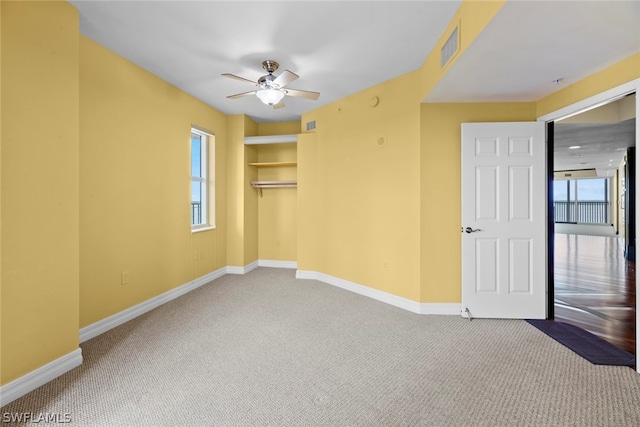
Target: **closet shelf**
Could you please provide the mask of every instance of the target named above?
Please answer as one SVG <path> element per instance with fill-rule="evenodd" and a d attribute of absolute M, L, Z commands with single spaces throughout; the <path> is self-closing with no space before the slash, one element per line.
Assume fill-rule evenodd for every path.
<path fill-rule="evenodd" d="M 287 135 L 274 135 L 264 136 L 244 137 L 244 145 L 267 144 L 290 143 L 296 143 L 298 134 L 289 134 Z"/>
<path fill-rule="evenodd" d="M 262 167 L 268 167 L 289 166 L 296 166 L 298 162 L 253 162 L 248 164 L 251 166 Z"/>
<path fill-rule="evenodd" d="M 276 181 L 252 181 L 251 184 L 252 188 L 256 188 L 261 198 L 262 196 L 262 189 L 267 188 L 297 188 L 297 181 L 293 180 L 278 180 Z"/>

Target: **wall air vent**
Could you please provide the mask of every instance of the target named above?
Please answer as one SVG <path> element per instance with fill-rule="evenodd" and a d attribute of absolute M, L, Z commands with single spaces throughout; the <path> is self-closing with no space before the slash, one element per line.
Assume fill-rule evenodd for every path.
<path fill-rule="evenodd" d="M 313 121 L 307 122 L 306 125 L 306 131 L 308 132 L 312 130 L 316 129 L 316 122 L 314 119 Z"/>
<path fill-rule="evenodd" d="M 451 34 L 441 49 L 441 68 L 445 66 L 450 60 L 458 51 L 459 47 L 459 27 L 456 27 Z"/>

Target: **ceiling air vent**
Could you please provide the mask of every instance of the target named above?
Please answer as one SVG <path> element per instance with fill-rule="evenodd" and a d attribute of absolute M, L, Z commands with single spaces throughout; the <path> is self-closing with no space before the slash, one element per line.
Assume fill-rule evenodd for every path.
<path fill-rule="evenodd" d="M 306 131 L 308 132 L 315 129 L 316 127 L 316 122 L 314 119 L 313 121 L 307 122 L 306 125 Z"/>
<path fill-rule="evenodd" d="M 441 49 L 441 68 L 445 66 L 453 56 L 457 53 L 459 46 L 459 36 L 458 38 L 459 31 L 457 26 L 451 34 Z"/>

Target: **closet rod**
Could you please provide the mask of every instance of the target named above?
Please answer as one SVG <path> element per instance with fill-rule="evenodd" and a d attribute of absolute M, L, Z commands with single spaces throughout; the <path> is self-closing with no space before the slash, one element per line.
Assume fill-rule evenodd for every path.
<path fill-rule="evenodd" d="M 252 181 L 250 185 L 258 190 L 258 194 L 262 197 L 262 188 L 293 188 L 297 187 L 297 181 L 291 180 L 290 181 L 284 180 L 278 181 Z"/>

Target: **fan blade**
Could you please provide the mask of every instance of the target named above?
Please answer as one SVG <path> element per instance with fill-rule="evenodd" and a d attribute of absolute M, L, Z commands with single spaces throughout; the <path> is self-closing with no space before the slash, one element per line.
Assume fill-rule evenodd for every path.
<path fill-rule="evenodd" d="M 308 91 L 292 89 L 285 89 L 286 94 L 290 96 L 306 98 L 306 99 L 317 100 L 320 94 L 317 92 Z"/>
<path fill-rule="evenodd" d="M 250 95 L 252 95 L 256 94 L 256 91 L 249 91 L 251 92 L 246 92 L 228 96 L 226 97 L 230 99 L 235 99 Z"/>
<path fill-rule="evenodd" d="M 278 76 L 273 82 L 275 84 L 282 88 L 283 87 L 293 81 L 298 80 L 299 76 L 292 72 L 288 70 L 286 70 Z"/>
<path fill-rule="evenodd" d="M 256 85 L 256 82 L 250 80 L 245 78 L 228 73 L 224 73 L 223 76 L 227 77 L 244 82 L 254 85 Z"/>
<path fill-rule="evenodd" d="M 273 105 L 273 109 L 277 109 L 285 107 L 284 101 L 282 100 L 280 100 L 277 104 Z"/>

